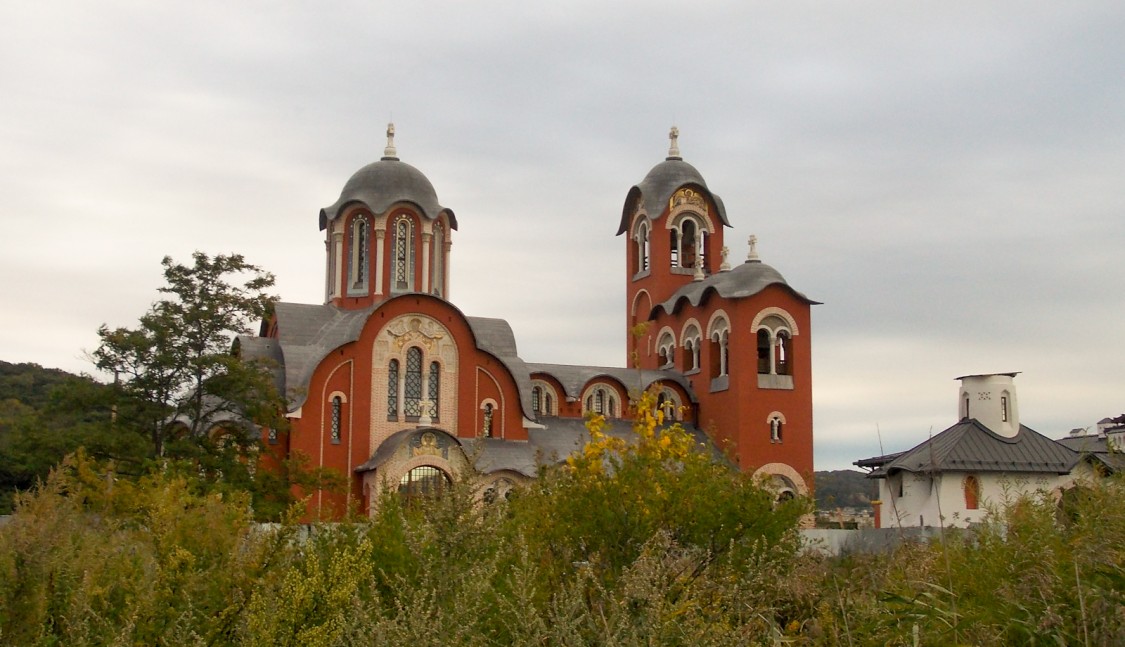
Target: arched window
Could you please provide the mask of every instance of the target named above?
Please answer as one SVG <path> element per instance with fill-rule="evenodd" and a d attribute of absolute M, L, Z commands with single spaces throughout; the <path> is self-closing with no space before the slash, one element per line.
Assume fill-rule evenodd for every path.
<path fill-rule="evenodd" d="M 543 396 L 541 387 L 535 386 L 532 390 L 532 410 L 537 416 L 542 414 L 541 405 L 542 407 L 542 396 Z"/>
<path fill-rule="evenodd" d="M 963 402 L 964 406 L 963 417 L 967 420 L 970 416 L 970 395 L 966 394 Z"/>
<path fill-rule="evenodd" d="M 657 346 L 660 363 L 660 368 L 669 368 L 674 366 L 676 345 L 674 336 L 671 332 L 665 331 L 660 337 Z"/>
<path fill-rule="evenodd" d="M 669 389 L 664 389 L 658 396 L 656 410 L 663 413 L 663 419 L 665 423 L 669 423 L 673 421 L 682 420 L 682 413 L 680 407 L 680 399 Z"/>
<path fill-rule="evenodd" d="M 791 375 L 792 365 L 792 340 L 790 335 L 786 330 L 782 330 L 777 333 L 776 352 L 775 365 L 776 363 L 776 373 L 779 375 Z"/>
<path fill-rule="evenodd" d="M 781 443 L 783 438 L 783 432 L 784 422 L 781 417 L 776 415 L 771 417 L 769 421 L 770 433 L 770 439 L 771 443 Z"/>
<path fill-rule="evenodd" d="M 965 477 L 963 484 L 965 503 L 966 510 L 975 510 L 979 509 L 980 495 L 980 484 L 978 479 L 973 474 Z"/>
<path fill-rule="evenodd" d="M 689 372 L 698 371 L 700 368 L 700 355 L 701 337 L 699 329 L 694 323 L 690 323 L 683 333 L 683 344 L 685 351 L 684 365 L 684 370 Z"/>
<path fill-rule="evenodd" d="M 544 415 L 552 415 L 553 409 L 552 395 L 549 392 L 544 395 Z"/>
<path fill-rule="evenodd" d="M 689 218 L 684 220 L 681 226 L 682 230 L 681 235 L 681 239 L 680 266 L 686 268 L 694 268 L 697 260 L 697 247 L 698 227 L 695 221 Z"/>
<path fill-rule="evenodd" d="M 635 236 L 637 260 L 636 273 L 644 272 L 649 269 L 649 227 L 647 222 L 642 219 L 638 226 L 637 231 Z"/>
<path fill-rule="evenodd" d="M 388 390 L 387 397 L 387 414 L 388 420 L 397 420 L 398 416 L 398 398 L 399 376 L 399 362 L 396 358 L 389 361 L 388 370 L 388 375 L 387 386 Z"/>
<path fill-rule="evenodd" d="M 422 353 L 418 347 L 410 347 L 406 355 L 406 365 L 403 396 L 403 410 L 407 421 L 417 421 L 421 414 L 422 384 Z"/>
<path fill-rule="evenodd" d="M 671 267 L 676 268 L 680 267 L 680 233 L 678 229 L 672 228 L 670 231 L 670 261 Z"/>
<path fill-rule="evenodd" d="M 350 290 L 355 291 L 366 289 L 369 271 L 370 239 L 369 241 L 370 231 L 368 220 L 364 216 L 360 215 L 353 220 L 349 243 L 350 251 L 349 276 L 349 284 Z"/>
<path fill-rule="evenodd" d="M 399 493 L 405 503 L 409 504 L 423 500 L 435 498 L 441 495 L 450 485 L 450 479 L 443 471 L 433 466 L 424 465 L 413 468 L 400 479 L 399 488 Z"/>
<path fill-rule="evenodd" d="M 428 384 L 428 398 L 430 402 L 431 411 L 430 414 L 432 421 L 437 422 L 439 418 L 440 388 L 440 366 L 438 362 L 432 362 L 429 367 Z"/>
<path fill-rule="evenodd" d="M 757 332 L 757 348 L 758 370 L 758 374 L 767 374 L 771 373 L 771 343 L 769 331 L 765 329 L 759 329 Z"/>
<path fill-rule="evenodd" d="M 791 319 L 787 320 L 787 316 L 779 311 L 770 314 L 762 313 L 760 323 L 755 324 L 757 343 L 758 373 L 764 375 L 780 375 L 791 376 L 793 372 L 793 353 L 792 338 L 796 328 Z"/>
<path fill-rule="evenodd" d="M 591 390 L 587 390 L 585 401 L 586 405 L 583 413 L 603 415 L 609 418 L 615 418 L 618 414 L 618 403 L 616 394 L 614 390 L 603 385 L 596 385 Z"/>
<path fill-rule="evenodd" d="M 483 424 L 482 432 L 484 437 L 493 437 L 493 425 L 494 407 L 492 403 L 487 403 L 484 405 Z"/>
<path fill-rule="evenodd" d="M 332 443 L 337 444 L 341 442 L 341 429 L 342 407 L 342 400 L 340 396 L 336 396 L 331 399 L 330 439 Z"/>
<path fill-rule="evenodd" d="M 414 224 L 411 218 L 405 215 L 401 215 L 396 219 L 394 227 L 393 263 L 392 272 L 392 286 L 394 291 L 408 291 L 414 289 Z"/>
<path fill-rule="evenodd" d="M 433 247 L 432 256 L 433 260 L 432 287 L 432 294 L 439 296 L 443 296 L 444 276 L 444 248 L 445 234 L 443 225 L 439 222 L 435 222 L 433 229 Z"/>
<path fill-rule="evenodd" d="M 726 376 L 728 372 L 729 336 L 729 323 L 722 317 L 715 319 L 709 324 L 710 336 L 710 377 L 714 379 Z"/>

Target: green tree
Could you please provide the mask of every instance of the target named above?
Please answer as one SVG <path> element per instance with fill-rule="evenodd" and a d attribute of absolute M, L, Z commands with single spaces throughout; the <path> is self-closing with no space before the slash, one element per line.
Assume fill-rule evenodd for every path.
<path fill-rule="evenodd" d="M 92 353 L 97 368 L 113 376 L 119 398 L 117 424 L 148 435 L 154 456 L 163 456 L 170 431 L 179 427 L 187 438 L 198 439 L 219 425 L 228 427 L 246 419 L 281 427 L 284 403 L 274 387 L 269 367 L 242 361 L 231 352 L 234 335 L 252 332 L 251 326 L 268 315 L 276 298 L 265 292 L 274 284 L 274 276 L 247 262 L 240 254 L 210 256 L 196 251 L 191 265 L 176 264 L 169 256 L 162 260 L 166 285 L 158 290 L 168 297 L 157 301 L 134 328 L 99 327 L 100 346 Z"/>

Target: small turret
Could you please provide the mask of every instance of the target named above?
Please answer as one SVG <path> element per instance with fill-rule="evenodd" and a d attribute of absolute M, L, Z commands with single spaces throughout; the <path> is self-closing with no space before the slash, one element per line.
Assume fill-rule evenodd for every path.
<path fill-rule="evenodd" d="M 1020 427 L 1018 403 L 1013 379 L 1019 372 L 993 374 L 969 375 L 956 378 L 961 381 L 958 404 L 960 418 L 965 419 L 970 418 L 975 419 L 990 430 L 1001 436 L 1011 438 L 1016 436 Z"/>

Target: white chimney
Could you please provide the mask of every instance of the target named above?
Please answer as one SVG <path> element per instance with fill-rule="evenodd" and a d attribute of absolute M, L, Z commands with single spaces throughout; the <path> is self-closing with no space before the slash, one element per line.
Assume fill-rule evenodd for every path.
<path fill-rule="evenodd" d="M 1018 404 L 1013 378 L 1018 372 L 994 374 L 972 375 L 955 378 L 961 381 L 958 403 L 959 418 L 973 418 L 998 435 L 1011 438 L 1018 433 L 1020 426 Z"/>

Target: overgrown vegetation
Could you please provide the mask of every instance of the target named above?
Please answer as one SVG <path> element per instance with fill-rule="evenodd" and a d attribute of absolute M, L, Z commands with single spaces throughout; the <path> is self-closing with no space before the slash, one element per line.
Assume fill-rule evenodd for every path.
<path fill-rule="evenodd" d="M 642 401 L 637 442 L 627 445 L 601 434 L 592 420 L 592 441 L 583 452 L 505 500 L 486 504 L 469 483 L 457 483 L 440 498 L 404 507 L 393 492 L 383 497 L 373 518 L 309 526 L 296 523 L 296 512 L 272 527 L 253 524 L 248 493 L 211 491 L 193 485 L 193 474 L 165 470 L 133 481 L 116 474 L 114 464 L 76 453 L 34 492 L 20 497 L 17 512 L 0 530 L 0 644 L 301 645 L 768 645 L 1123 644 L 1125 635 L 1125 511 L 1119 503 L 1125 487 L 1117 478 L 1098 483 L 1067 499 L 1066 515 L 1052 499 L 1012 501 L 995 512 L 996 523 L 931 544 L 908 543 L 887 554 L 829 558 L 799 550 L 796 527 L 809 502 L 776 503 L 773 495 L 694 448 L 692 438 L 676 426 L 659 432 L 659 413 Z"/>

